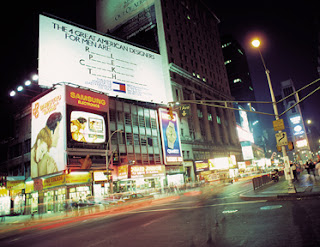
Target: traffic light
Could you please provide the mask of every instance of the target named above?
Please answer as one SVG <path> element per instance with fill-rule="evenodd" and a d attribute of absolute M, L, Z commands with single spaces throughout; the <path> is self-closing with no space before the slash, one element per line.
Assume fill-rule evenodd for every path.
<path fill-rule="evenodd" d="M 290 151 L 294 149 L 294 145 L 292 141 L 289 141 L 288 144 L 288 148 Z"/>
<path fill-rule="evenodd" d="M 277 150 L 278 152 L 282 152 L 282 147 L 277 145 Z"/>

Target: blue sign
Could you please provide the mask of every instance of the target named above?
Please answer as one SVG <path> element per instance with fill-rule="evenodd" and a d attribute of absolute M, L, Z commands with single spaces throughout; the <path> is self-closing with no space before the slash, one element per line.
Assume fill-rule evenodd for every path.
<path fill-rule="evenodd" d="M 181 148 L 181 144 L 179 132 L 179 123 L 178 114 L 175 112 L 173 112 L 173 118 L 171 118 L 171 117 L 168 110 L 166 109 L 160 108 L 159 111 L 160 120 L 160 124 L 162 136 L 163 151 L 164 155 L 165 164 L 172 163 L 180 163 L 184 160 L 183 159 Z"/>

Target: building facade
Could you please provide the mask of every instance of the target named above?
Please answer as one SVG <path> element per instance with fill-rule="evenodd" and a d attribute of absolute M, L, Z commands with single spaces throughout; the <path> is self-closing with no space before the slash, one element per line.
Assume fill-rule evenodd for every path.
<path fill-rule="evenodd" d="M 184 100 L 200 101 L 205 100 L 213 100 L 228 101 L 233 100 L 230 91 L 220 40 L 218 29 L 219 20 L 211 10 L 201 1 L 176 1 L 157 0 L 148 2 L 144 6 L 139 5 L 140 9 L 136 14 L 128 17 L 109 26 L 104 20 L 106 13 L 103 8 L 113 1 L 97 1 L 97 26 L 98 30 L 146 46 L 152 44 L 148 47 L 159 51 L 163 60 L 164 74 L 168 73 L 166 79 L 170 80 L 172 87 L 172 95 L 174 103 Z M 238 161 L 242 160 L 241 149 L 236 130 L 236 124 L 234 112 L 224 108 L 208 106 L 203 104 L 191 104 L 191 116 L 180 118 L 180 131 L 184 164 L 196 164 L 196 161 L 202 161 L 208 165 L 208 160 L 215 158 L 235 156 Z M 121 3 L 119 7 L 122 13 L 137 5 L 137 1 L 133 1 L 128 5 Z M 113 21 L 119 20 L 119 16 L 115 15 Z M 195 165 L 196 175 L 199 174 Z M 178 109 L 178 105 L 174 109 Z"/>

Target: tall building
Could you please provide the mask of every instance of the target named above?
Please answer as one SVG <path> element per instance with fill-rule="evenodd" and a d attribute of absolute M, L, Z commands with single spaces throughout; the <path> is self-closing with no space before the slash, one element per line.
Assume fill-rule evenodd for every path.
<path fill-rule="evenodd" d="M 224 55 L 224 64 L 226 66 L 231 94 L 236 100 L 253 102 L 256 101 L 248 64 L 245 51 L 238 41 L 229 35 L 226 35 L 221 38 L 223 55 Z M 239 111 L 235 113 L 238 128 L 243 128 L 238 130 L 238 134 L 243 133 L 247 133 L 246 135 L 242 135 L 240 142 L 247 147 L 251 145 L 253 149 L 259 146 L 266 152 L 269 150 L 266 143 L 266 135 L 263 131 L 261 119 L 259 115 L 253 112 L 249 112 Z M 235 106 L 241 109 L 256 111 L 258 106 L 254 103 L 239 103 Z M 257 157 L 253 157 L 249 155 L 247 156 L 256 159 L 260 159 L 261 155 L 257 155 Z M 253 135 L 253 138 L 247 138 Z M 247 121 L 246 125 L 242 124 Z M 254 141 L 256 145 L 252 145 Z M 244 115 L 246 120 L 244 122 Z M 250 145 L 247 143 L 251 141 Z"/>
<path fill-rule="evenodd" d="M 299 104 L 295 105 L 298 101 L 298 96 L 292 94 L 296 91 L 295 89 L 293 81 L 290 79 L 281 82 L 281 94 L 282 98 L 287 98 L 283 102 L 284 110 L 287 111 L 284 118 L 285 126 L 287 126 L 286 131 L 288 134 L 288 139 L 294 142 L 294 146 L 295 148 L 293 158 L 304 163 L 305 163 L 307 159 L 312 158 L 310 150 L 310 144 L 308 138 L 302 113 Z"/>
<path fill-rule="evenodd" d="M 201 1 L 190 0 L 184 1 L 176 0 L 130 1 L 97 0 L 97 25 L 98 31 L 113 35 L 145 45 L 153 44 L 148 48 L 158 50 L 162 57 L 162 62 L 165 80 L 170 80 L 172 88 L 172 96 L 174 101 L 189 100 L 212 100 L 229 101 L 233 100 L 230 91 L 218 30 L 219 18 Z M 195 163 L 196 173 L 201 177 L 200 171 L 207 171 L 203 175 L 208 179 L 208 160 L 216 158 L 225 158 L 236 157 L 237 162 L 243 159 L 236 131 L 236 122 L 234 112 L 224 108 L 208 106 L 204 104 L 191 104 L 191 116 L 180 120 L 180 130 L 184 163 Z M 205 168 L 197 168 L 197 161 L 203 161 Z"/>

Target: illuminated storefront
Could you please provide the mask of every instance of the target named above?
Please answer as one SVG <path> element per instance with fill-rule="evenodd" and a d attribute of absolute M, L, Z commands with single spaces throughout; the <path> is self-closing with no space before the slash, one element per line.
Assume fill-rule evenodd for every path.
<path fill-rule="evenodd" d="M 118 167 L 118 173 L 115 179 L 116 188 L 117 192 L 141 192 L 152 189 L 163 189 L 165 176 L 165 165 L 124 165 Z"/>

